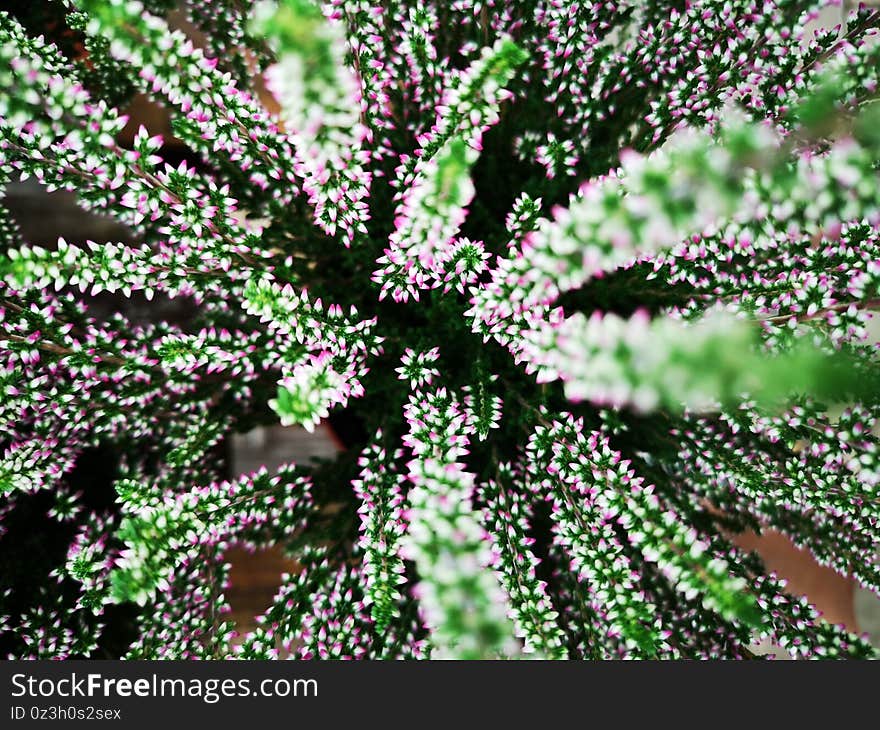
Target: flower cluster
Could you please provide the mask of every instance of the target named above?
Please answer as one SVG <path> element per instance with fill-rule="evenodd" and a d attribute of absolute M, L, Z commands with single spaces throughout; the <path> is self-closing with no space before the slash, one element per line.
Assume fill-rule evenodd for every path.
<path fill-rule="evenodd" d="M 880 42 L 880 11 L 864 6 L 848 11 L 836 30 L 815 30 L 816 0 L 692 0 L 682 3 L 551 0 L 326 0 L 48 0 L 0 14 L 0 186 L 10 192 L 25 182 L 72 195 L 87 214 L 113 218 L 125 233 L 111 240 L 67 230 L 59 240 L 37 239 L 10 195 L 0 205 L 0 643 L 11 657 L 246 658 L 751 658 L 756 641 L 768 639 L 795 657 L 874 657 L 868 640 L 832 623 L 732 538 L 737 531 L 774 529 L 838 574 L 880 594 L 880 373 L 872 318 L 880 307 Z M 309 429 L 328 423 L 346 443 L 340 457 L 233 475 L 224 454 L 232 435 L 277 423 Z M 292 560 L 270 605 L 247 630 L 230 613 L 231 550 L 271 547 Z M 168 110 L 174 141 L 128 122 L 125 105 L 138 92 Z M 30 6 L 50 5 L 73 48 L 40 26 Z"/>
<path fill-rule="evenodd" d="M 413 561 L 423 579 L 413 588 L 423 610 L 426 625 L 430 629 L 436 657 L 475 659 L 487 656 L 515 657 L 521 652 L 508 617 L 507 597 L 495 572 L 490 570 L 495 560 L 488 536 L 473 506 L 475 476 L 464 470 L 459 459 L 466 455 L 472 426 L 458 399 L 441 387 L 434 391 L 415 391 L 406 407 L 406 419 L 411 429 L 404 439 L 414 458 L 408 464 L 408 479 L 413 484 L 408 496 L 407 536 L 403 547 L 405 556 Z"/>

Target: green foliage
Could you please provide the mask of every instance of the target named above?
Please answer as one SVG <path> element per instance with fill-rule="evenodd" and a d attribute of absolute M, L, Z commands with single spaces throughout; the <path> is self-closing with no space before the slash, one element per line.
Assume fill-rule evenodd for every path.
<path fill-rule="evenodd" d="M 0 15 L 0 179 L 5 187 L 31 180 L 125 226 L 125 241 L 27 241 L 28 224 L 0 205 L 0 635 L 13 657 L 88 656 L 99 647 L 128 658 L 750 658 L 755 640 L 769 638 L 795 657 L 874 657 L 868 641 L 831 624 L 731 538 L 737 530 L 773 528 L 842 575 L 879 592 L 880 387 L 869 320 L 880 306 L 880 217 L 877 11 L 862 7 L 849 13 L 839 33 L 806 33 L 814 2 L 595 3 L 519 0 L 489 3 L 185 0 L 181 5 L 204 46 L 171 27 L 167 0 L 51 0 Z M 224 454 L 231 436 L 270 424 L 314 429 L 320 424 L 336 429 L 347 447 L 335 458 L 230 476 Z M 295 562 L 254 630 L 235 640 L 227 597 L 232 549 L 276 548 Z M 167 109 L 179 148 L 141 128 L 127 147 L 123 109 L 134 92 Z"/>

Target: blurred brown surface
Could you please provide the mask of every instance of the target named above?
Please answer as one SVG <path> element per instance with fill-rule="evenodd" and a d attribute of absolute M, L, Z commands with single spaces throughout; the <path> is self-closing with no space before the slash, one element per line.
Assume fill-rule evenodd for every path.
<path fill-rule="evenodd" d="M 855 583 L 851 578 L 843 577 L 832 569 L 821 565 L 805 550 L 798 548 L 785 536 L 773 530 L 766 530 L 760 537 L 751 531 L 732 538 L 742 549 L 758 551 L 768 571 L 775 572 L 787 581 L 787 590 L 794 595 L 805 596 L 821 611 L 826 621 L 835 624 L 843 624 L 851 631 L 858 632 L 860 628 L 856 618 L 854 602 Z"/>
<path fill-rule="evenodd" d="M 133 96 L 128 106 L 121 112 L 129 117 L 127 124 L 119 134 L 117 138 L 123 146 L 130 147 L 140 126 L 144 126 L 151 135 L 161 135 L 165 145 L 176 146 L 184 144 L 173 135 L 170 116 L 166 109 L 143 94 L 138 93 Z"/>
<path fill-rule="evenodd" d="M 282 573 L 296 573 L 299 569 L 298 563 L 285 555 L 279 547 L 272 547 L 251 552 L 239 547 L 232 547 L 225 554 L 223 559 L 231 564 L 230 575 L 230 587 L 225 594 L 231 609 L 231 618 L 240 634 L 256 628 L 256 618 L 270 607 L 274 596 L 280 586 Z"/>
<path fill-rule="evenodd" d="M 299 427 L 262 427 L 245 434 L 235 435 L 232 439 L 232 475 L 248 474 L 264 466 L 272 471 L 287 463 L 305 464 L 317 459 L 333 459 L 341 447 L 332 429 L 321 423 L 312 434 Z M 274 547 L 250 552 L 241 548 L 231 548 L 224 557 L 231 565 L 230 586 L 226 594 L 237 631 L 242 634 L 256 627 L 255 619 L 271 606 L 272 600 L 280 585 L 283 573 L 295 573 L 299 568 L 298 562 L 285 556 L 281 548 Z"/>

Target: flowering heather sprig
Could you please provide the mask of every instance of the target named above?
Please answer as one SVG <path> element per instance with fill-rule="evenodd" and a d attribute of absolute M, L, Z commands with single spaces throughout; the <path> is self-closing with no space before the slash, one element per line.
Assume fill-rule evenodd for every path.
<path fill-rule="evenodd" d="M 330 237 L 339 229 L 346 247 L 367 233 L 368 206 L 364 200 L 369 193 L 371 174 L 367 166 L 371 155 L 362 146 L 369 132 L 362 123 L 361 84 L 355 72 L 344 63 L 346 49 L 344 29 L 339 21 L 339 11 L 331 5 L 327 7 L 328 17 L 323 18 L 321 8 L 307 0 L 282 0 L 276 9 L 272 2 L 258 4 L 256 27 L 276 39 L 278 61 L 268 67 L 265 75 L 267 87 L 281 106 L 281 116 L 292 143 L 300 156 L 296 169 L 313 208 L 316 222 Z"/>
<path fill-rule="evenodd" d="M 108 581 L 114 566 L 114 554 L 108 548 L 108 543 L 112 538 L 113 530 L 116 526 L 108 523 L 109 521 L 92 517 L 78 533 L 72 542 L 66 558 L 65 571 L 72 579 L 80 583 L 82 592 L 78 598 L 76 607 L 89 609 L 96 613 L 101 613 L 106 602 L 109 589 Z"/>
<path fill-rule="evenodd" d="M 508 599 L 495 572 L 490 570 L 496 560 L 473 506 L 474 476 L 463 470 L 459 459 L 467 453 L 468 431 L 467 419 L 457 399 L 443 388 L 432 391 L 416 390 L 405 409 L 410 430 L 404 441 L 415 458 L 408 463 L 408 479 L 414 485 L 409 494 L 409 508 L 406 514 L 408 529 L 404 544 L 404 555 L 415 563 L 420 580 L 414 590 L 422 608 L 425 622 L 432 633 L 433 658 L 515 657 L 522 651 L 509 620 Z"/>
<path fill-rule="evenodd" d="M 499 120 L 499 104 L 511 96 L 503 87 L 524 59 L 521 51 L 511 41 L 499 41 L 494 47 L 485 49 L 480 57 L 460 76 L 450 76 L 450 86 L 438 108 L 438 117 L 431 129 L 418 137 L 419 147 L 411 157 L 404 155 L 396 173 L 398 186 L 403 192 L 395 216 L 395 230 L 389 239 L 389 246 L 377 262 L 382 266 L 373 274 L 373 280 L 381 284 L 380 299 L 390 293 L 394 301 L 418 300 L 420 289 L 437 287 L 466 272 L 461 285 L 474 281 L 484 268 L 481 244 L 466 242 L 475 250 L 469 255 L 461 255 L 462 244 L 454 239 L 466 216 L 466 208 L 475 193 L 469 171 L 480 153 L 484 131 Z"/>
<path fill-rule="evenodd" d="M 613 467 L 627 486 L 626 492 L 611 491 L 603 493 L 595 481 L 585 494 L 604 513 L 604 519 L 614 522 L 628 534 L 628 543 L 641 554 L 642 559 L 657 565 L 661 573 L 684 596 L 675 600 L 686 605 L 702 592 L 701 612 L 706 610 L 720 614 L 725 621 L 733 620 L 746 626 L 758 626 L 763 620 L 758 608 L 769 596 L 744 591 L 748 578 L 742 574 L 743 561 L 728 554 L 730 548 L 725 541 L 701 536 L 694 530 L 682 532 L 674 511 L 663 507 L 651 487 L 645 487 L 624 461 L 614 465 L 619 455 L 609 448 L 607 440 L 595 432 L 587 439 L 582 433 L 582 423 L 556 424 L 551 431 L 539 427 L 529 449 L 539 460 L 556 432 L 564 434 L 570 428 L 568 444 L 560 447 L 558 440 L 551 447 L 556 455 L 546 470 L 552 474 L 559 468 L 577 468 L 584 477 L 590 468 L 594 480 L 605 470 L 605 477 L 611 477 Z M 586 584 L 594 597 L 593 608 L 607 626 L 609 606 L 614 613 L 620 610 L 615 594 L 620 590 L 616 581 L 609 584 L 614 590 L 603 589 L 603 583 L 595 572 L 604 562 L 596 555 L 590 560 L 591 580 Z M 608 638 L 626 638 L 628 632 L 641 639 L 639 649 L 645 651 L 647 638 L 646 625 L 635 626 L 625 623 L 616 631 L 612 613 Z M 677 650 L 667 640 L 678 631 L 655 623 L 651 632 L 655 634 L 653 650 L 675 654 Z M 617 570 L 625 570 L 622 559 L 627 553 L 624 546 L 608 533 L 598 533 L 604 537 L 593 544 L 600 550 L 618 554 Z M 563 497 L 557 497 L 554 506 L 560 538 L 563 530 L 578 529 L 566 524 L 567 513 Z M 623 599 L 632 604 L 626 612 L 631 617 L 638 615 L 638 595 L 633 586 Z M 540 461 L 533 468 L 536 479 L 544 470 Z M 768 599 L 777 603 L 788 599 L 781 595 Z M 574 446 L 582 443 L 589 451 L 580 451 Z M 707 563 L 700 559 L 706 554 L 712 557 Z M 635 575 L 648 575 L 643 567 Z M 777 595 L 782 594 L 782 586 L 776 585 Z M 848 640 L 860 644 L 854 636 Z M 650 596 L 657 587 L 646 592 Z M 598 521 L 592 521 L 594 531 Z"/>
<path fill-rule="evenodd" d="M 692 291 L 692 299 L 677 310 L 677 314 L 689 319 L 700 315 L 709 302 L 722 300 L 757 319 L 764 344 L 770 351 L 785 352 L 809 339 L 823 343 L 827 349 L 861 353 L 870 361 L 877 346 L 869 338 L 871 320 L 877 307 L 878 273 L 875 235 L 871 227 L 860 221 L 842 225 L 838 229 L 808 237 L 797 234 L 779 235 L 757 248 L 751 235 L 694 237 L 653 262 L 655 272 L 648 275 L 673 284 L 685 283 Z M 862 376 L 870 379 L 870 371 Z"/>
<path fill-rule="evenodd" d="M 188 17 L 205 36 L 210 47 L 210 56 L 218 59 L 223 69 L 231 72 L 241 86 L 245 86 L 254 67 L 262 67 L 269 63 L 271 54 L 262 38 L 250 32 L 248 25 L 250 14 L 253 10 L 254 0 L 185 0 L 184 7 Z"/>
<path fill-rule="evenodd" d="M 433 383 L 434 379 L 440 376 L 440 372 L 433 364 L 440 360 L 439 348 L 435 347 L 429 350 L 417 353 L 408 347 L 401 359 L 402 365 L 395 369 L 400 380 L 408 381 L 410 387 L 414 390 Z"/>
<path fill-rule="evenodd" d="M 545 370 L 538 373 L 538 380 L 552 379 L 547 373 L 560 373 L 568 399 L 617 406 L 629 405 L 638 410 L 652 410 L 661 405 L 673 409 L 682 404 L 694 410 L 711 409 L 719 403 L 729 404 L 746 394 L 768 403 L 776 402 L 793 390 L 832 394 L 845 374 L 836 361 L 799 341 L 781 356 L 769 357 L 757 350 L 757 330 L 746 321 L 722 310 L 710 312 L 694 323 L 684 324 L 671 318 L 651 319 L 647 312 L 639 311 L 626 320 L 613 314 L 594 312 L 588 321 L 580 312 L 565 320 L 555 331 L 553 342 L 533 341 L 529 347 L 541 352 Z M 725 368 L 725 362 L 738 362 L 734 372 Z M 779 377 L 782 372 L 790 373 L 787 379 Z M 703 367 L 713 362 L 714 368 Z"/>
<path fill-rule="evenodd" d="M 331 353 L 325 351 L 317 355 L 310 355 L 307 360 L 294 366 L 290 373 L 280 380 L 277 398 L 269 401 L 269 405 L 279 414 L 282 425 L 300 424 L 310 433 L 318 423 L 329 415 L 329 409 L 337 405 L 346 406 L 350 397 L 357 397 L 363 394 L 363 389 L 358 378 L 365 374 L 365 370 L 350 369 L 339 372 L 334 369 Z"/>
<path fill-rule="evenodd" d="M 839 573 L 880 594 L 880 467 L 878 377 L 872 318 L 880 307 L 879 11 L 863 6 L 847 12 L 839 29 L 813 32 L 819 0 L 696 0 L 675 4 L 564 0 L 184 1 L 195 34 L 175 29 L 167 0 L 66 0 L 52 4 L 62 33 L 77 38 L 75 50 L 35 28 L 28 3 L 0 14 L 0 251 L 0 651 L 12 657 L 82 657 L 109 650 L 133 658 L 423 658 L 427 657 L 750 658 L 754 641 L 768 638 L 796 658 L 874 657 L 868 642 L 824 621 L 816 608 L 731 541 L 736 530 L 775 530 Z M 243 475 L 231 474 L 223 455 L 231 435 L 278 423 L 335 429 L 346 447 L 339 457 Z M 231 550 L 268 547 L 295 561 L 253 631 L 236 627 L 230 613 Z M 23 180 L 74 197 L 79 208 L 123 224 L 110 234 L 38 231 L 17 199 Z M 120 110 L 139 91 L 169 111 L 174 140 L 133 126 Z"/>
<path fill-rule="evenodd" d="M 55 494 L 55 503 L 49 511 L 48 516 L 62 523 L 74 521 L 82 509 L 82 502 L 83 492 L 72 492 L 68 489 L 58 489 Z"/>
<path fill-rule="evenodd" d="M 303 645 L 296 654 L 302 659 L 340 659 L 351 660 L 363 658 L 369 648 L 370 640 L 369 625 L 366 620 L 363 601 L 359 599 L 362 582 L 356 568 L 336 571 L 335 579 L 318 594 L 313 596 L 312 610 L 304 617 L 301 632 Z"/>
<path fill-rule="evenodd" d="M 770 638 L 774 644 L 784 648 L 793 658 L 817 658 L 821 659 L 844 658 L 869 658 L 875 655 L 875 650 L 865 638 L 849 634 L 839 625 L 833 625 L 822 620 L 818 611 L 804 598 L 787 595 L 783 589 L 785 585 L 771 576 L 755 576 L 753 591 L 758 597 L 758 604 L 765 613 L 765 628 L 758 635 Z"/>
<path fill-rule="evenodd" d="M 362 467 L 357 479 L 352 482 L 356 495 L 362 501 L 359 510 L 361 517 L 359 546 L 363 553 L 364 591 L 377 632 L 382 634 L 400 613 L 399 605 L 403 598 L 399 586 L 406 582 L 404 565 L 401 556 L 401 542 L 407 526 L 403 517 L 405 502 L 403 487 L 404 479 L 402 473 L 392 471 L 395 463 L 403 457 L 402 449 L 390 455 L 381 447 L 382 435 L 381 430 L 359 458 L 358 465 Z"/>
<path fill-rule="evenodd" d="M 540 561 L 530 549 L 536 540 L 527 534 L 532 513 L 526 496 L 510 488 L 512 477 L 510 466 L 501 463 L 497 481 L 490 480 L 478 487 L 479 499 L 487 505 L 483 511 L 483 517 L 498 557 L 498 571 L 505 589 L 510 599 L 518 636 L 524 640 L 523 653 L 536 652 L 547 658 L 560 659 L 567 658 L 563 634 L 558 624 L 558 615 L 548 595 L 546 582 L 538 579 L 535 570 Z"/>
<path fill-rule="evenodd" d="M 719 110 L 730 100 L 735 100 L 758 119 L 780 121 L 790 103 L 806 85 L 806 80 L 829 59 L 845 58 L 867 29 L 878 26 L 876 10 L 866 8 L 853 11 L 839 40 L 834 33 L 819 33 L 808 44 L 804 36 L 806 25 L 822 2 L 777 2 L 730 4 L 708 0 L 698 0 L 645 24 L 627 26 L 629 12 L 641 13 L 641 8 L 616 9 L 615 4 L 547 3 L 547 19 L 554 31 L 548 39 L 556 43 L 541 44 L 545 65 L 554 79 L 548 100 L 555 103 L 565 132 L 585 159 L 636 144 L 640 151 L 648 151 L 663 143 L 673 131 L 686 124 L 697 127 L 716 124 Z M 612 143 L 595 150 L 592 140 L 603 133 L 616 135 Z M 624 40 L 617 49 L 606 41 L 607 35 L 616 30 Z M 636 88 L 641 98 L 637 104 L 631 98 Z M 602 172 L 601 162 L 591 169 Z"/>
<path fill-rule="evenodd" d="M 33 660 L 44 659 L 64 659 L 91 654 L 97 647 L 101 631 L 103 627 L 102 623 L 87 620 L 83 611 L 66 611 L 64 605 L 45 588 L 41 592 L 39 605 L 22 615 L 17 628 L 17 634 L 24 648 L 16 658 Z"/>
<path fill-rule="evenodd" d="M 251 532 L 271 526 L 273 531 L 290 534 L 301 528 L 313 508 L 307 479 L 297 476 L 293 467 L 284 467 L 272 478 L 265 469 L 233 482 L 216 483 L 158 500 L 142 494 L 135 485 L 120 485 L 120 496 L 128 516 L 123 519 L 117 534 L 126 544 L 110 577 L 111 589 L 109 601 L 131 600 L 143 604 L 155 590 L 168 590 L 175 566 L 196 560 L 202 552 L 237 538 L 244 540 Z"/>
<path fill-rule="evenodd" d="M 138 638 L 130 645 L 124 659 L 215 659 L 231 657 L 234 651 L 233 644 L 236 634 L 233 623 L 229 619 L 229 605 L 224 598 L 224 591 L 229 585 L 229 564 L 222 561 L 216 551 L 206 552 L 199 560 L 186 560 L 177 567 L 167 589 L 156 594 L 153 611 L 143 613 L 139 616 Z M 180 630 L 183 624 L 187 630 Z"/>
<path fill-rule="evenodd" d="M 248 282 L 243 293 L 243 305 L 248 314 L 255 315 L 271 329 L 283 335 L 287 335 L 308 349 L 312 349 L 319 343 L 330 342 L 325 347 L 338 357 L 348 354 L 352 357 L 380 352 L 381 339 L 371 335 L 377 320 L 357 320 L 357 310 L 352 308 L 347 318 L 340 305 L 329 304 L 325 309 L 320 297 L 312 301 L 306 291 L 297 292 L 289 283 L 283 286 L 269 279 L 254 278 Z"/>
<path fill-rule="evenodd" d="M 440 57 L 435 44 L 437 27 L 439 22 L 437 10 L 429 5 L 422 5 L 408 8 L 402 5 L 397 12 L 395 19 L 401 26 L 401 38 L 397 50 L 401 63 L 408 71 L 408 81 L 412 88 L 412 103 L 424 116 L 432 113 L 443 93 L 444 74 L 448 71 L 447 59 Z"/>
<path fill-rule="evenodd" d="M 483 48 L 478 57 L 462 72 L 450 72 L 446 81 L 447 85 L 439 104 L 433 111 L 437 116 L 429 129 L 418 135 L 418 149 L 411 155 L 403 155 L 397 171 L 395 185 L 401 198 L 422 172 L 424 166 L 454 140 L 459 138 L 468 147 L 481 151 L 483 134 L 500 120 L 500 104 L 513 96 L 505 87 L 526 59 L 526 54 L 510 38 L 504 38 L 489 46 Z"/>
<path fill-rule="evenodd" d="M 410 189 L 398 213 L 397 227 L 390 239 L 391 248 L 376 262 L 383 266 L 374 273 L 373 280 L 382 284 L 381 298 L 390 293 L 393 300 L 399 302 L 419 298 L 419 290 L 439 287 L 443 281 L 443 274 L 454 254 L 455 237 L 466 216 L 466 206 L 474 195 L 474 189 L 470 176 L 470 169 L 478 154 L 462 140 L 456 138 L 422 165 L 421 175 Z"/>
<path fill-rule="evenodd" d="M 270 329 L 280 335 L 292 338 L 294 342 L 280 347 L 284 374 L 278 385 L 278 395 L 269 405 L 280 415 L 283 425 L 299 424 L 311 431 L 318 422 L 329 414 L 329 409 L 337 405 L 345 406 L 350 397 L 360 397 L 364 392 L 361 380 L 369 370 L 364 364 L 367 356 L 381 351 L 380 339 L 370 335 L 376 320 L 356 320 L 357 313 L 353 307 L 347 319 L 338 305 L 329 305 L 325 313 L 321 300 L 310 301 L 305 291 L 298 295 L 289 284 L 282 287 L 267 279 L 252 279 L 245 287 L 244 309 L 268 324 Z M 311 354 L 303 355 L 314 348 L 321 348 Z M 292 343 L 303 347 L 290 347 Z"/>
<path fill-rule="evenodd" d="M 628 559 L 624 544 L 615 533 L 614 524 L 621 520 L 625 526 L 629 522 L 610 499 L 611 493 L 603 492 L 590 473 L 594 468 L 586 451 L 588 444 L 580 432 L 581 424 L 573 423 L 569 427 L 583 445 L 579 451 L 575 443 L 567 443 L 556 436 L 564 433 L 565 425 L 557 423 L 550 429 L 540 427 L 529 444 L 529 467 L 534 477 L 550 495 L 553 507 L 554 541 L 568 557 L 570 567 L 587 589 L 589 605 L 597 623 L 598 639 L 610 655 L 657 656 L 664 646 L 664 634 L 654 607 L 637 587 L 638 574 Z M 604 465 L 599 468 L 607 471 L 610 484 L 630 481 L 624 467 L 613 471 Z"/>
<path fill-rule="evenodd" d="M 500 427 L 503 402 L 501 398 L 490 391 L 489 385 L 497 379 L 497 375 L 492 375 L 485 379 L 478 377 L 475 385 L 467 385 L 462 388 L 463 395 L 462 404 L 479 441 L 484 441 L 488 438 L 491 431 Z"/>
<path fill-rule="evenodd" d="M 839 142 L 823 157 L 799 156 L 796 167 L 780 162 L 765 172 L 752 166 L 751 159 L 776 158 L 776 144 L 756 125 L 734 123 L 724 129 L 720 143 L 710 143 L 707 136 L 680 134 L 659 153 L 647 159 L 630 152 L 624 156 L 621 176 L 583 186 L 566 209 L 557 209 L 552 222 L 546 220 L 492 272 L 492 286 L 472 288 L 472 307 L 467 313 L 474 318 L 473 331 L 498 340 L 542 380 L 564 379 L 569 396 L 606 398 L 617 405 L 622 399 L 607 395 L 606 387 L 595 392 L 580 374 L 584 361 L 579 354 L 599 337 L 608 352 L 618 352 L 613 343 L 625 341 L 618 317 L 595 315 L 589 320 L 580 313 L 565 320 L 562 308 L 552 306 L 561 293 L 581 287 L 592 278 L 627 262 L 639 251 L 663 250 L 692 231 L 712 230 L 728 219 L 740 223 L 761 220 L 766 235 L 797 225 L 807 234 L 838 225 L 842 219 L 877 219 L 877 179 L 872 171 L 874 155 L 851 140 Z M 637 349 L 639 358 L 655 358 L 651 345 L 660 344 L 662 336 Z M 515 285 L 516 299 L 502 296 Z M 652 392 L 644 397 L 646 402 L 658 398 Z"/>

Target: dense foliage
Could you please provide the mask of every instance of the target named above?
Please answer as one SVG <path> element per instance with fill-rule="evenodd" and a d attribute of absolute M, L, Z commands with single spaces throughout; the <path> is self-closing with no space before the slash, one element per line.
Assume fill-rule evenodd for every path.
<path fill-rule="evenodd" d="M 0 17 L 0 184 L 34 177 L 48 189 L 74 191 L 81 207 L 127 224 L 135 241 L 28 243 L 9 213 L 0 215 L 0 495 L 0 627 L 11 657 L 221 658 L 752 657 L 749 647 L 762 636 L 803 657 L 874 656 L 868 641 L 831 624 L 730 539 L 737 531 L 774 528 L 841 574 L 880 592 L 877 352 L 867 324 L 880 299 L 880 107 L 874 103 L 880 69 L 876 10 L 853 9 L 843 26 L 814 34 L 805 30 L 822 3 L 797 0 L 472 0 L 186 1 L 181 4 L 206 43 L 201 48 L 169 24 L 171 1 L 51 0 Z M 345 431 L 347 448 L 338 459 L 230 477 L 218 449 L 231 434 L 272 422 L 313 428 L 326 418 Z M 278 545 L 299 562 L 254 630 L 237 637 L 227 611 L 228 547 Z M 120 142 L 126 103 L 136 91 L 166 106 L 188 155 L 171 165 L 163 140 L 142 128 L 127 147 Z M 113 491 L 102 495 L 83 463 L 98 453 Z M 143 301 L 150 316 L 127 316 L 124 298 Z M 42 532 L 22 529 L 43 514 Z M 266 111 L 269 93 L 282 111 Z"/>

